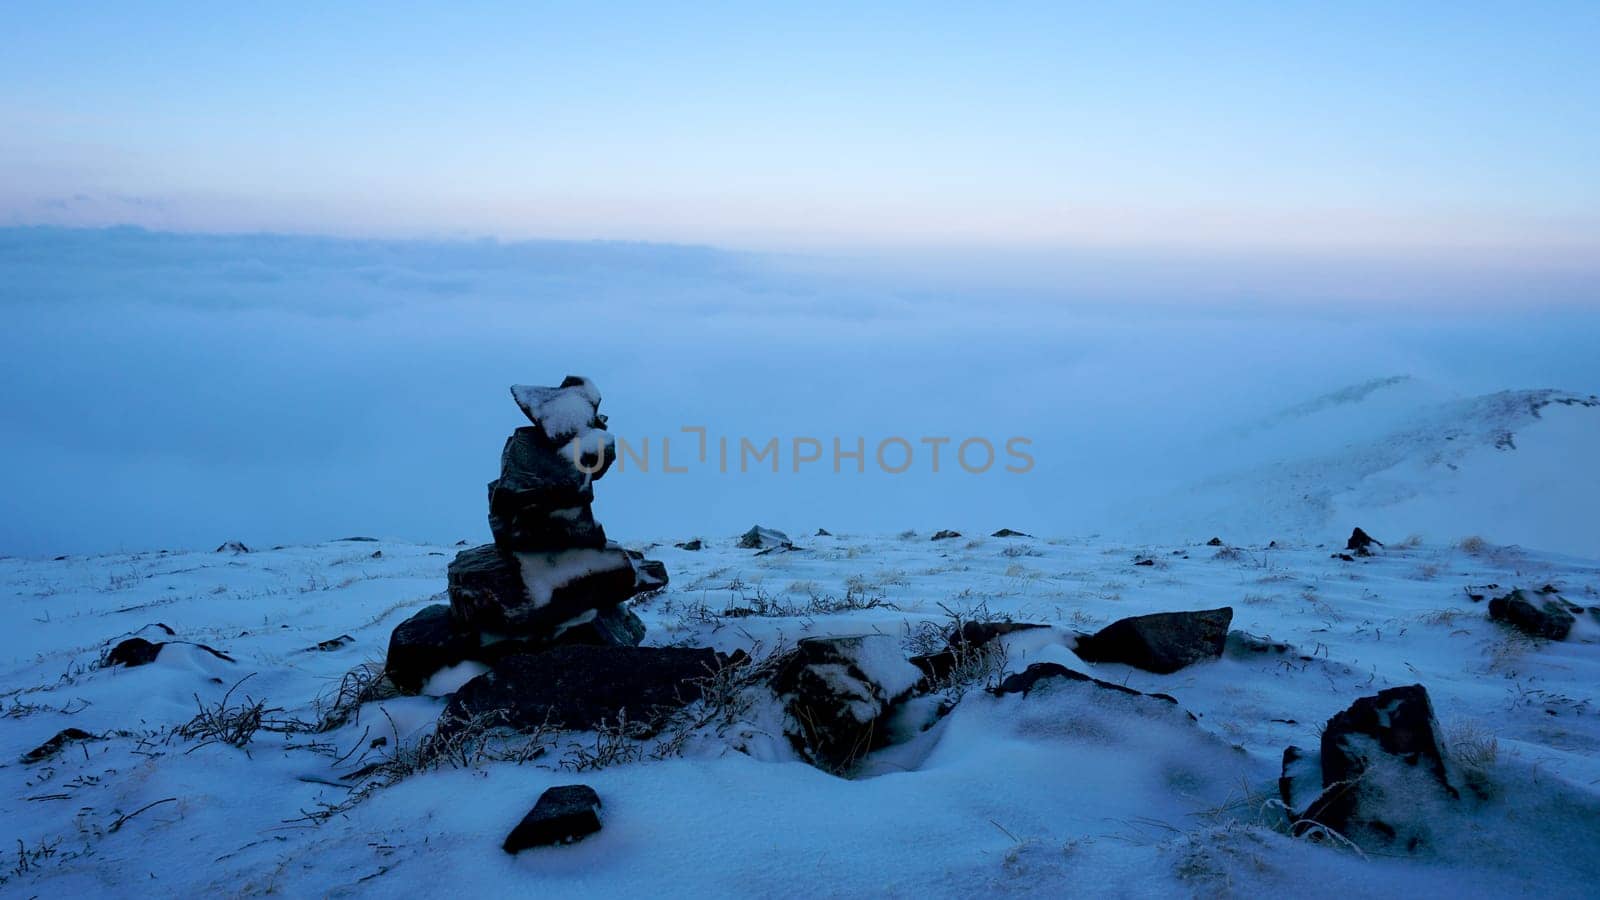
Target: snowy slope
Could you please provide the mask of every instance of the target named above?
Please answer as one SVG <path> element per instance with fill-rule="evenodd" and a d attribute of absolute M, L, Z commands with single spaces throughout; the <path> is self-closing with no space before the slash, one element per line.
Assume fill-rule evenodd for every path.
<path fill-rule="evenodd" d="M 1587 616 L 1567 643 L 1537 645 L 1488 621 L 1466 585 L 1557 585 L 1575 603 L 1600 605 L 1600 565 L 1588 559 L 1494 547 L 1415 546 L 1350 564 L 1317 544 L 1242 548 L 989 538 L 928 541 L 928 532 L 896 538 L 806 537 L 797 551 L 755 555 L 717 537 L 701 553 L 654 545 L 674 584 L 639 607 L 652 643 L 708 644 L 727 651 L 817 635 L 884 631 L 907 641 L 947 621 L 947 608 L 1056 625 L 1012 642 L 1008 668 L 1049 659 L 1131 687 L 1172 693 L 1199 721 L 1118 695 L 965 696 L 950 716 L 906 743 L 874 754 L 855 780 L 832 778 L 794 758 L 770 704 L 754 703 L 723 735 L 701 731 L 672 751 L 647 741 L 631 762 L 579 773 L 595 735 L 554 735 L 544 755 L 526 762 L 483 762 L 417 773 L 352 805 L 346 774 L 412 745 L 443 704 L 426 696 L 369 703 L 352 722 L 320 734 L 259 731 L 244 748 L 188 740 L 172 731 L 229 691 L 267 702 L 270 720 L 311 719 L 346 671 L 382 657 L 391 628 L 439 592 L 453 547 L 348 541 L 243 554 L 162 553 L 53 560 L 0 559 L 0 589 L 7 593 L 0 648 L 0 808 L 9 827 L 0 892 L 10 895 L 237 894 L 422 896 L 439 894 L 860 896 L 1253 894 L 1340 895 L 1591 896 L 1600 872 L 1600 623 Z M 1419 857 L 1366 856 L 1288 838 L 1272 827 L 1279 757 L 1286 744 L 1314 745 L 1319 725 L 1358 696 L 1420 680 L 1456 739 L 1495 737 L 1499 750 L 1487 767 L 1494 794 L 1469 816 L 1443 822 L 1439 842 Z M 1233 605 L 1234 627 L 1294 644 L 1292 656 L 1241 654 L 1165 676 L 1080 661 L 1065 648 L 1069 633 L 1130 614 Z M 547 785 L 592 783 L 605 801 L 605 831 L 579 844 L 506 856 L 499 842 Z M 139 669 L 95 669 L 104 642 L 158 622 L 235 659 L 184 646 Z M 24 765 L 19 756 L 67 726 L 100 736 L 42 764 Z M 848 595 L 853 610 L 815 612 Z M 329 651 L 314 646 L 344 634 L 353 640 Z M 726 616 L 730 606 L 779 614 Z"/>
<path fill-rule="evenodd" d="M 1200 446 L 1178 451 L 1175 467 L 1188 481 L 1180 488 L 1135 503 L 1121 512 L 1134 537 L 1150 539 L 1163 535 L 1199 536 L 1222 530 L 1241 540 L 1305 539 L 1338 530 L 1340 523 L 1360 521 L 1395 535 L 1417 534 L 1441 543 L 1471 536 L 1600 557 L 1600 478 L 1595 478 L 1593 460 L 1600 459 L 1600 399 L 1553 390 L 1518 390 L 1461 398 L 1409 377 L 1392 377 L 1359 384 L 1297 405 L 1240 428 L 1205 437 Z"/>

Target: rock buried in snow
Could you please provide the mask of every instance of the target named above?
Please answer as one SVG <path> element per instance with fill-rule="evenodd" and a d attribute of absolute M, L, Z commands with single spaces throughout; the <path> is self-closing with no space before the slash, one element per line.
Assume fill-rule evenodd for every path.
<path fill-rule="evenodd" d="M 738 546 L 743 549 L 791 549 L 793 544 L 786 534 L 780 531 L 760 526 L 754 526 L 741 536 Z"/>
<path fill-rule="evenodd" d="M 1374 545 L 1381 547 L 1385 545 L 1365 533 L 1360 527 L 1356 527 L 1347 541 L 1346 550 L 1354 552 L 1358 556 L 1371 556 L 1370 548 Z"/>
<path fill-rule="evenodd" d="M 241 542 L 237 541 L 227 541 L 217 547 L 214 552 L 221 553 L 245 554 L 251 552 L 249 548 Z"/>
<path fill-rule="evenodd" d="M 1427 807 L 1459 797 L 1449 780 L 1447 759 L 1427 690 L 1420 684 L 1386 689 L 1373 696 L 1361 698 L 1329 720 L 1321 736 L 1319 761 L 1322 792 L 1306 806 L 1298 805 L 1306 794 L 1310 761 L 1297 747 L 1286 751 L 1280 789 L 1299 832 L 1320 824 L 1351 837 L 1398 842 L 1413 850 L 1427 837 Z"/>
<path fill-rule="evenodd" d="M 439 719 L 439 733 L 450 734 L 476 721 L 528 731 L 548 726 L 587 729 L 618 725 L 625 719 L 630 725 L 649 726 L 663 714 L 699 699 L 702 680 L 716 672 L 720 660 L 711 648 L 576 646 L 558 646 L 540 652 L 508 656 L 494 664 L 490 672 L 472 679 L 455 694 Z"/>
<path fill-rule="evenodd" d="M 479 641 L 475 635 L 457 630 L 449 605 L 435 604 L 425 608 L 397 626 L 392 633 L 386 659 L 386 673 L 397 689 L 406 694 L 417 694 L 431 675 L 441 669 L 458 664 L 471 658 L 479 650 Z"/>
<path fill-rule="evenodd" d="M 898 702 L 906 698 L 922 679 L 924 674 L 902 656 L 897 641 L 889 635 L 878 634 L 847 637 L 809 638 L 799 641 L 793 654 L 776 675 L 772 684 L 794 725 L 789 737 L 820 767 L 833 772 L 842 771 L 887 739 L 883 721 Z"/>
<path fill-rule="evenodd" d="M 959 538 L 962 536 L 959 532 L 952 530 L 940 530 L 932 536 L 930 540 L 937 541 Z"/>
<path fill-rule="evenodd" d="M 104 666 L 122 666 L 131 668 L 148 664 L 156 660 L 164 643 L 155 643 L 140 637 L 132 637 L 121 642 L 111 649 L 104 660 Z"/>
<path fill-rule="evenodd" d="M 1488 609 L 1489 618 L 1511 625 L 1532 636 L 1558 641 L 1565 640 L 1577 620 L 1562 601 L 1548 596 L 1532 597 L 1518 588 L 1505 596 L 1490 599 Z"/>
<path fill-rule="evenodd" d="M 692 540 L 676 544 L 677 548 L 687 551 L 696 552 L 703 549 L 703 542 L 699 539 L 692 539 Z"/>
<path fill-rule="evenodd" d="M 524 849 L 572 842 L 599 831 L 602 827 L 599 816 L 600 800 L 595 791 L 587 785 L 570 785 L 549 788 L 540 797 L 533 808 L 508 835 L 503 844 L 503 850 L 514 855 Z"/>
<path fill-rule="evenodd" d="M 1122 663 L 1159 674 L 1170 674 L 1200 660 L 1221 658 L 1234 612 L 1230 606 L 1209 610 L 1150 614 L 1118 620 L 1095 634 L 1081 636 L 1074 650 L 1079 657 L 1090 662 L 1109 662 Z"/>
<path fill-rule="evenodd" d="M 601 549 L 584 548 L 552 552 L 507 553 L 490 544 L 460 552 L 447 568 L 450 603 L 458 629 L 506 635 L 541 635 L 590 610 L 614 606 L 636 593 L 639 579 L 627 553 L 614 544 Z"/>
<path fill-rule="evenodd" d="M 997 638 L 1023 631 L 1047 628 L 1049 625 L 1006 621 L 968 621 L 950 635 L 947 642 L 951 648 L 967 647 L 974 648 L 986 645 Z"/>
<path fill-rule="evenodd" d="M 75 728 L 68 728 L 59 732 L 45 743 L 22 755 L 21 762 L 25 764 L 33 764 L 44 761 L 55 756 L 70 744 L 94 739 L 94 735 L 81 729 Z"/>
<path fill-rule="evenodd" d="M 1025 696 L 1044 685 L 1048 685 L 1050 679 L 1064 679 L 1068 681 L 1088 683 L 1106 689 L 1133 696 L 1147 697 L 1166 702 L 1176 704 L 1177 700 L 1169 695 L 1157 693 L 1149 694 L 1121 685 L 1094 678 L 1056 663 L 1033 663 L 1023 671 L 1007 677 L 993 692 L 998 696 L 1015 693 Z"/>
<path fill-rule="evenodd" d="M 991 537 L 999 538 L 1018 537 L 1033 537 L 1029 534 L 1007 528 L 1002 528 L 991 534 Z"/>

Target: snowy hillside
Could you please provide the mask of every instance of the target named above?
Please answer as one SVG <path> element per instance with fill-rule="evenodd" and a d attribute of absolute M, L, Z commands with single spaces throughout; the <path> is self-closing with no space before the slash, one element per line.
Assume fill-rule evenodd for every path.
<path fill-rule="evenodd" d="M 1407 376 L 1365 382 L 1297 405 L 1244 426 L 1204 437 L 1199 446 L 1180 448 L 1173 466 L 1185 480 L 1183 486 L 1133 506 L 1131 536 L 1154 539 L 1167 535 L 1198 536 L 1223 527 L 1242 540 L 1304 539 L 1337 531 L 1341 523 L 1359 521 L 1390 534 L 1417 534 L 1438 542 L 1471 536 L 1592 556 L 1600 555 L 1600 479 L 1594 476 L 1594 460 L 1600 459 L 1600 398 L 1552 390 L 1515 390 L 1461 398 Z"/>
<path fill-rule="evenodd" d="M 763 655 L 807 635 L 891 634 L 907 656 L 937 645 L 952 615 L 1049 624 L 1009 638 L 1003 658 L 938 718 L 929 704 L 908 704 L 892 742 L 841 779 L 803 762 L 783 734 L 782 709 L 755 687 L 708 719 L 691 707 L 672 726 L 635 742 L 593 733 L 548 733 L 408 766 L 445 700 L 369 692 L 360 707 L 338 701 L 348 673 L 382 661 L 393 627 L 438 597 L 455 548 L 363 539 L 267 550 L 0 560 L 5 615 L 0 635 L 0 801 L 8 827 L 0 893 L 17 896 L 228 894 L 420 896 L 442 894 L 844 896 L 1278 894 L 1301 896 L 1592 896 L 1600 877 L 1600 566 L 1591 560 L 1480 544 L 1396 546 L 1402 537 L 1361 521 L 1389 545 L 1368 559 L 1337 559 L 1348 525 L 1315 542 L 1219 546 L 963 536 L 799 536 L 790 552 L 740 549 L 732 537 L 706 536 L 701 551 L 639 545 L 667 564 L 672 586 L 634 602 L 651 645 L 684 644 Z M 1285 834 L 1277 781 L 1285 746 L 1315 747 L 1319 728 L 1358 697 L 1413 682 L 1427 686 L 1455 762 L 1483 792 L 1428 810 L 1432 839 L 1416 852 L 1353 849 Z M 1223 657 L 1161 676 L 1114 663 L 1086 663 L 1070 650 L 1075 636 L 1128 615 L 1232 606 L 1233 627 L 1289 646 L 1254 650 L 1235 634 Z M 1450 435 L 1437 422 L 1412 420 L 1410 449 L 1395 458 L 1366 441 L 1369 492 L 1425 447 L 1441 448 L 1437 465 L 1468 472 L 1498 451 L 1476 448 L 1497 427 L 1514 432 L 1519 454 L 1538 447 L 1538 433 L 1592 410 L 1544 406 L 1531 430 L 1527 396 L 1469 403 L 1472 427 Z M 500 842 L 549 785 L 590 783 L 603 800 L 603 831 L 573 845 L 505 854 Z M 1549 584 L 1585 611 L 1565 642 L 1538 641 L 1487 618 L 1483 595 Z M 1091 688 L 993 696 L 982 687 L 1037 662 L 1052 662 L 1134 690 L 1172 695 L 1178 706 Z M 105 649 L 135 631 L 169 644 L 150 665 L 99 667 Z M 260 727 L 219 735 L 198 713 L 248 710 L 260 702 Z M 82 730 L 30 763 L 22 757 L 65 729 Z M 464 672 L 434 678 L 435 693 L 460 685 Z M 1363 498 L 1328 496 L 1330 516 Z"/>

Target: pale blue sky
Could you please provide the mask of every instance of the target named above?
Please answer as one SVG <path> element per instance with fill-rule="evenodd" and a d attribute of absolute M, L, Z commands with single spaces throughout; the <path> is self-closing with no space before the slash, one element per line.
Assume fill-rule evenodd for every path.
<path fill-rule="evenodd" d="M 0 13 L 0 224 L 134 224 L 191 231 L 260 229 L 340 234 L 616 238 L 703 242 L 740 247 L 1153 247 L 1502 257 L 1535 265 L 1593 260 L 1600 239 L 1600 3 L 901 4 L 680 4 L 88 4 L 9 2 Z"/>

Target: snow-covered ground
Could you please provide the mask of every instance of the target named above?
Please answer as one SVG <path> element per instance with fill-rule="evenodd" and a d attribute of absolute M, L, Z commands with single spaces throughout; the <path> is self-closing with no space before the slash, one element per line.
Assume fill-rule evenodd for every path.
<path fill-rule="evenodd" d="M 1372 531 L 1392 545 L 1369 560 L 1331 559 L 1344 537 L 1274 548 L 975 537 L 1007 523 L 932 523 L 918 535 L 804 537 L 819 524 L 790 530 L 800 549 L 758 555 L 716 535 L 698 552 L 636 543 L 669 566 L 672 587 L 635 605 L 650 629 L 645 643 L 767 649 L 809 635 L 881 632 L 903 637 L 908 654 L 953 611 L 1053 624 L 1011 642 L 1007 669 L 1048 660 L 1138 689 L 1172 694 L 1198 720 L 1112 692 L 992 696 L 974 688 L 936 725 L 868 758 L 857 778 L 834 778 L 798 760 L 783 736 L 775 705 L 756 702 L 728 729 L 701 728 L 673 747 L 650 738 L 606 768 L 590 769 L 596 735 L 547 735 L 542 756 L 425 770 L 365 794 L 341 777 L 413 746 L 444 703 L 426 696 L 371 702 L 346 724 L 317 734 L 281 724 L 316 720 L 346 672 L 382 658 L 392 627 L 439 594 L 454 547 L 350 540 L 245 553 L 183 552 L 0 561 L 0 805 L 6 825 L 0 894 L 49 896 L 121 894 L 476 895 L 514 891 L 557 896 L 1167 895 L 1284 892 L 1306 896 L 1594 896 L 1600 877 L 1600 618 L 1586 613 L 1567 642 L 1539 644 L 1489 620 L 1468 586 L 1556 586 L 1574 603 L 1600 607 L 1600 565 L 1593 560 L 1478 544 L 1394 546 L 1404 536 Z M 1284 836 L 1272 801 L 1285 745 L 1315 746 L 1320 725 L 1359 696 L 1423 682 L 1451 741 L 1487 772 L 1491 796 L 1442 812 L 1433 843 L 1415 855 L 1363 854 Z M 1293 644 L 1290 654 L 1239 652 L 1165 676 L 1075 658 L 1069 636 L 1127 615 L 1232 605 L 1235 628 Z M 499 843 L 548 785 L 591 783 L 604 801 L 605 830 L 578 844 L 505 855 Z M 232 689 L 231 705 L 265 700 L 267 724 L 242 748 L 174 733 Z M 157 623 L 233 658 L 178 644 L 141 668 L 96 668 L 107 642 Z M 23 764 L 22 755 L 69 726 L 96 736 L 42 762 Z M 948 526 L 969 536 L 932 542 L 929 535 Z M 722 615 L 732 607 L 774 614 Z"/>

